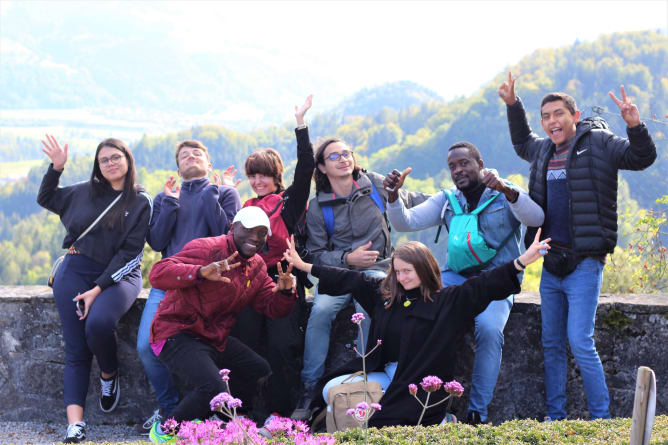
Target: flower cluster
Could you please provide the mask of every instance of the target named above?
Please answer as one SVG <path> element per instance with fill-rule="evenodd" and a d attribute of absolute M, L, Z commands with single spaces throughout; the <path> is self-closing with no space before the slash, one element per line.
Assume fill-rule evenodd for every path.
<path fill-rule="evenodd" d="M 256 424 L 252 421 L 236 414 L 236 408 L 242 407 L 242 401 L 232 396 L 229 391 L 229 378 L 230 370 L 222 369 L 219 373 L 228 390 L 217 395 L 210 402 L 211 410 L 220 412 L 229 418 L 229 422 L 223 422 L 219 420 L 193 421 L 185 421 L 181 423 L 177 436 L 179 445 L 237 445 L 242 444 L 267 445 L 268 441 L 260 432 Z M 308 425 L 303 422 L 279 417 L 275 417 L 263 428 L 272 435 L 272 441 L 278 441 L 285 444 L 304 445 L 334 445 L 335 441 L 333 437 L 325 435 L 315 436 L 310 434 Z M 163 430 L 174 435 L 178 425 L 173 418 L 163 423 Z"/>
<path fill-rule="evenodd" d="M 356 421 L 361 423 L 365 423 L 372 414 L 376 411 L 381 411 L 381 405 L 377 403 L 371 403 L 369 404 L 363 401 L 357 404 L 355 408 L 347 409 L 346 414 L 354 417 Z"/>
<path fill-rule="evenodd" d="M 435 376 L 425 376 L 420 383 L 420 385 L 427 394 L 424 402 L 417 396 L 418 390 L 417 384 L 408 384 L 408 391 L 418 402 L 422 408 L 422 411 L 419 417 L 417 425 L 419 426 L 427 409 L 434 407 L 448 400 L 448 405 L 446 409 L 446 413 L 449 412 L 452 402 L 452 397 L 461 397 L 464 391 L 464 389 L 460 383 L 454 380 L 443 384 L 442 380 Z M 442 387 L 448 394 L 446 397 L 437 402 L 430 405 L 429 401 L 431 393 L 438 391 Z"/>
<path fill-rule="evenodd" d="M 453 381 L 447 382 L 444 385 L 444 390 L 450 394 L 451 394 L 456 397 L 461 397 L 464 391 L 464 389 L 462 385 L 458 382 L 454 380 Z"/>
<path fill-rule="evenodd" d="M 443 385 L 443 381 L 439 378 L 435 376 L 425 376 L 420 383 L 420 385 L 424 391 L 429 392 L 434 392 L 440 389 L 441 385 Z"/>
<path fill-rule="evenodd" d="M 178 426 L 178 422 L 176 422 L 174 418 L 171 418 L 167 420 L 161 425 L 163 431 L 167 433 L 172 435 L 176 434 L 176 431 Z"/>
<path fill-rule="evenodd" d="M 239 399 L 232 396 L 227 392 L 222 392 L 213 398 L 210 402 L 210 409 L 213 411 L 220 411 L 224 406 L 231 409 L 234 408 L 238 408 L 242 406 L 242 401 Z"/>
<path fill-rule="evenodd" d="M 335 442 L 333 437 L 324 435 L 320 436 L 314 436 L 310 434 L 308 425 L 302 421 L 298 421 L 278 416 L 274 416 L 264 427 L 272 436 L 272 441 L 279 441 L 283 444 L 285 440 L 293 439 L 295 445 L 333 445 Z"/>
<path fill-rule="evenodd" d="M 249 442 L 258 445 L 267 445 L 267 440 L 258 434 L 258 430 L 254 422 L 244 418 L 240 418 L 235 422 L 228 422 L 227 424 L 218 420 L 207 420 L 203 422 L 182 422 L 178 435 L 178 443 L 181 445 L 206 445 L 223 444 L 227 445 L 247 443 Z"/>
<path fill-rule="evenodd" d="M 224 382 L 228 382 L 229 380 L 229 375 L 231 371 L 228 369 L 224 368 L 219 371 L 219 374 Z"/>
<path fill-rule="evenodd" d="M 365 317 L 363 313 L 354 313 L 351 318 L 351 321 L 354 323 L 359 325 L 361 322 L 365 320 Z"/>

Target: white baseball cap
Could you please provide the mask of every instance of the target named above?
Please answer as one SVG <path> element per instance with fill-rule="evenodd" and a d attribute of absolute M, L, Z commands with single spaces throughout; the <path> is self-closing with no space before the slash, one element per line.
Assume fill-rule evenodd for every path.
<path fill-rule="evenodd" d="M 266 227 L 268 231 L 268 236 L 272 234 L 270 227 L 270 222 L 268 217 L 264 210 L 259 207 L 253 206 L 247 206 L 238 211 L 233 220 L 233 222 L 239 222 L 247 229 L 256 228 L 254 227 L 262 226 Z"/>

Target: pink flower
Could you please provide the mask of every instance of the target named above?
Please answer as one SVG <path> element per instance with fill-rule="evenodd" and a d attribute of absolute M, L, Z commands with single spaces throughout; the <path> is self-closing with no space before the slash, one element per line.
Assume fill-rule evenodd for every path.
<path fill-rule="evenodd" d="M 225 368 L 224 368 L 219 371 L 219 375 L 223 376 L 225 375 L 229 375 L 231 371 L 229 369 Z"/>
<path fill-rule="evenodd" d="M 222 378 L 222 380 L 226 382 L 230 380 L 228 379 L 230 379 L 228 375 L 223 375 Z"/>
<path fill-rule="evenodd" d="M 213 412 L 219 409 L 224 405 L 226 405 L 234 398 L 230 394 L 226 392 L 221 392 L 210 401 L 210 408 Z"/>
<path fill-rule="evenodd" d="M 377 339 L 377 344 L 380 345 L 382 344 L 382 340 L 381 339 Z"/>
<path fill-rule="evenodd" d="M 354 415 L 355 413 L 355 409 L 351 408 L 346 411 L 346 415 Z"/>
<path fill-rule="evenodd" d="M 237 398 L 232 398 L 227 404 L 228 407 L 231 408 L 238 408 L 242 406 L 242 402 L 241 400 Z"/>
<path fill-rule="evenodd" d="M 370 407 L 376 411 L 380 411 L 381 409 L 381 405 L 377 403 L 372 403 L 371 402 Z"/>
<path fill-rule="evenodd" d="M 365 317 L 363 313 L 354 313 L 351 318 L 351 321 L 359 325 L 364 319 L 365 321 Z"/>
<path fill-rule="evenodd" d="M 366 410 L 370 407 L 369 406 L 366 402 L 362 401 L 356 405 L 356 408 L 360 410 Z"/>
<path fill-rule="evenodd" d="M 418 388 L 417 387 L 415 384 L 410 384 L 408 385 L 409 393 L 414 396 L 418 393 L 417 392 Z"/>
<path fill-rule="evenodd" d="M 178 426 L 178 422 L 176 422 L 174 418 L 170 418 L 163 423 L 162 426 L 163 431 L 169 432 L 169 433 L 173 434 Z"/>
<path fill-rule="evenodd" d="M 421 382 L 420 385 L 424 391 L 429 392 L 434 392 L 438 390 L 443 384 L 442 380 L 435 376 L 425 376 Z"/>
<path fill-rule="evenodd" d="M 463 387 L 460 383 L 455 380 L 451 381 L 444 384 L 444 390 L 449 393 L 457 397 L 461 397 L 464 391 Z"/>

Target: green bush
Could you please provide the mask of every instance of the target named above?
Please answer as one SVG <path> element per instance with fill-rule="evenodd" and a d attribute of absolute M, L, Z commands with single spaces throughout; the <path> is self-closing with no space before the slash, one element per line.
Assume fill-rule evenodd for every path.
<path fill-rule="evenodd" d="M 563 444 L 609 445 L 629 443 L 631 427 L 631 418 L 614 418 L 616 419 L 591 421 L 571 420 L 548 423 L 543 423 L 532 420 L 515 420 L 506 422 L 498 426 L 484 425 L 474 427 L 464 424 L 451 424 L 435 427 L 390 427 L 379 429 L 369 428 L 368 445 L 420 445 L 425 444 L 482 445 L 529 444 L 543 445 Z M 662 415 L 655 418 L 650 444 L 668 444 L 668 416 Z M 360 428 L 334 434 L 339 445 L 365 445 L 364 433 Z M 143 445 L 149 442 L 123 442 L 128 445 Z"/>

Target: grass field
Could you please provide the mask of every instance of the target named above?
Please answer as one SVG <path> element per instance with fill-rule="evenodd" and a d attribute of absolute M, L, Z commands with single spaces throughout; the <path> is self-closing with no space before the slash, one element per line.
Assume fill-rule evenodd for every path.
<path fill-rule="evenodd" d="M 24 160 L 26 161 L 6 162 L 0 162 L 0 182 L 7 182 L 19 179 L 26 176 L 31 168 L 41 164 L 44 160 Z"/>

